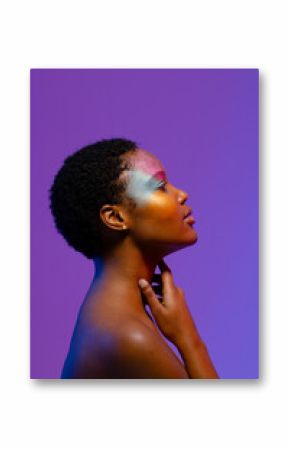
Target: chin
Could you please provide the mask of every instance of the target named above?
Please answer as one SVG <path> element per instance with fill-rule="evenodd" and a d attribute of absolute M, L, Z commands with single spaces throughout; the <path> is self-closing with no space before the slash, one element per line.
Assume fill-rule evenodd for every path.
<path fill-rule="evenodd" d="M 191 228 L 190 231 L 183 235 L 183 241 L 182 239 L 181 244 L 193 245 L 198 239 L 198 235 L 195 229 L 193 228 Z"/>
<path fill-rule="evenodd" d="M 192 231 L 194 231 L 191 239 L 192 243 L 191 244 L 197 243 L 196 242 L 198 239 L 198 235 L 196 231 L 194 230 Z"/>
<path fill-rule="evenodd" d="M 193 235 L 184 242 L 184 246 L 189 246 L 193 245 L 197 242 L 198 238 L 198 236 L 196 232 Z"/>
<path fill-rule="evenodd" d="M 188 236 L 182 240 L 176 241 L 175 242 L 168 245 L 165 256 L 190 246 L 192 246 L 197 242 L 198 238 L 198 235 L 195 230 L 194 232 L 192 232 L 190 236 Z"/>
<path fill-rule="evenodd" d="M 181 245 L 190 245 L 194 244 L 197 240 L 198 239 L 198 235 L 195 229 L 190 227 L 187 232 L 186 232 L 179 235 L 178 243 L 179 241 Z"/>

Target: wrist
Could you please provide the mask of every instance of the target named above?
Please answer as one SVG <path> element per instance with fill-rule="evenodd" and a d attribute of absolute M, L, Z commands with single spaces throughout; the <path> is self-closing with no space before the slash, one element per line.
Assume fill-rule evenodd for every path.
<path fill-rule="evenodd" d="M 188 330 L 190 331 L 180 333 L 179 337 L 176 339 L 176 343 L 175 343 L 178 349 L 182 352 L 187 350 L 188 349 L 192 350 L 193 349 L 198 349 L 203 346 L 204 346 L 204 343 L 202 339 L 196 329 L 192 328 L 194 329 Z"/>

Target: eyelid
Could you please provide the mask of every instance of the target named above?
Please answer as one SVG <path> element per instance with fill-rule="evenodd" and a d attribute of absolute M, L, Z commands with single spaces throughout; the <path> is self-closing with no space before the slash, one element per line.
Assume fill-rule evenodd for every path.
<path fill-rule="evenodd" d="M 167 183 L 167 181 L 162 180 L 162 182 L 161 180 L 159 184 L 158 182 L 157 189 L 161 187 L 165 187 Z"/>

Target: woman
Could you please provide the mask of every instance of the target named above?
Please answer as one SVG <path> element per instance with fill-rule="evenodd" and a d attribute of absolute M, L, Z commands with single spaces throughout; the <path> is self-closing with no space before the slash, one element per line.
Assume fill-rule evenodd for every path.
<path fill-rule="evenodd" d="M 133 142 L 125 139 L 109 139 L 83 148 L 66 159 L 63 166 L 58 173 L 50 190 L 50 205 L 57 229 L 72 247 L 94 261 L 95 275 L 81 307 L 62 372 L 61 378 L 219 378 L 204 343 L 199 335 L 189 310 L 182 290 L 175 285 L 171 271 L 163 259 L 166 255 L 195 243 L 198 235 L 192 226 L 194 222 L 190 209 L 186 204 L 187 194 L 169 182 L 162 164 L 156 157 Z M 182 363 L 168 345 L 164 336 L 176 346 L 184 363 Z M 154 273 L 157 265 L 162 273 Z"/>

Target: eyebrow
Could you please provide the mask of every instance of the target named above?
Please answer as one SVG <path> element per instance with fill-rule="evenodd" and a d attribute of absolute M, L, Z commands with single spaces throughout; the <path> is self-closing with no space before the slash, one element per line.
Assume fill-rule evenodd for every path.
<path fill-rule="evenodd" d="M 155 173 L 154 173 L 153 177 L 167 181 L 167 177 L 165 171 L 159 171 Z"/>

